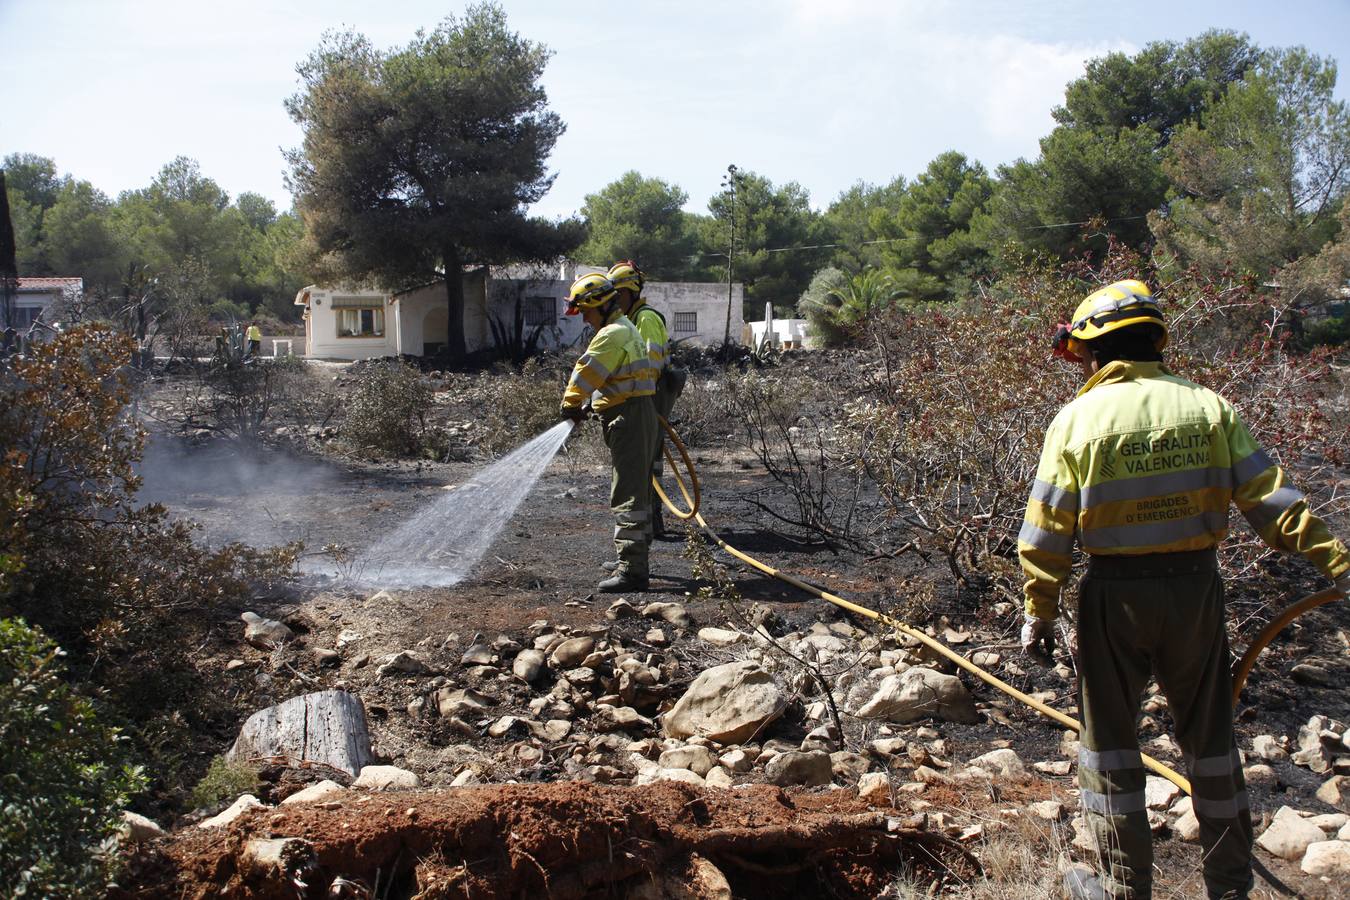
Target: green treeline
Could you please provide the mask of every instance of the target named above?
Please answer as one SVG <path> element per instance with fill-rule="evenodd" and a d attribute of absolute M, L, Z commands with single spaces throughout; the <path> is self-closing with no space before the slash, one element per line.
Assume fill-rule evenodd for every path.
<path fill-rule="evenodd" d="M 190 159 L 174 159 L 148 187 L 111 198 L 75 176 L 59 176 L 53 159 L 13 153 L 4 162 L 22 275 L 80 275 L 93 295 L 108 298 L 143 296 L 149 283 L 157 295 L 226 317 L 262 312 L 293 319 L 292 299 L 300 286 L 325 275 L 322 254 L 342 253 L 351 272 L 379 273 L 389 262 L 357 259 L 362 234 L 415 235 L 433 248 L 423 259 L 393 261 L 422 280 L 444 260 L 531 256 L 530 235 L 586 264 L 633 257 L 657 280 L 726 280 L 728 248 L 735 242 L 734 279 L 746 283 L 747 310 L 755 319 L 767 300 L 785 312 L 832 313 L 845 303 L 858 305 L 842 322 L 877 305 L 952 301 L 1031 256 L 1053 261 L 1100 257 L 1111 239 L 1151 253 L 1156 266 L 1231 272 L 1289 288 L 1301 307 L 1334 300 L 1350 264 L 1342 226 L 1350 165 L 1350 113 L 1334 96 L 1336 64 L 1300 48 L 1265 49 L 1238 32 L 1212 31 L 1184 42 L 1153 42 L 1134 55 L 1115 53 L 1090 61 L 1083 76 L 1069 84 L 1038 156 L 989 169 L 955 149 L 939 155 L 923 170 L 881 185 L 858 182 L 820 211 L 802 186 L 741 169 L 700 213 L 685 211 L 688 194 L 679 185 L 632 170 L 587 196 L 579 217 L 551 230 L 520 218 L 501 224 L 511 201 L 522 211 L 548 186 L 542 165 L 561 126 L 537 86 L 546 51 L 509 33 L 500 8 L 476 8 L 467 20 L 383 59 L 357 35 L 325 45 L 308 61 L 309 89 L 289 101 L 292 115 L 308 128 L 306 148 L 292 155 L 292 182 L 302 190 L 296 213 L 281 212 L 257 193 L 231 198 Z M 337 119 L 320 102 L 333 79 L 359 62 L 382 89 L 393 91 L 410 129 L 418 125 L 412 111 L 436 108 L 422 84 L 441 83 L 452 65 L 440 59 L 473 27 L 497 36 L 501 57 L 525 60 L 515 106 L 540 136 L 500 179 L 505 186 L 481 191 L 485 234 L 426 233 L 435 221 L 464 218 L 420 213 L 406 232 L 394 231 L 378 196 L 363 206 L 342 199 L 350 185 L 323 175 L 329 159 L 351 172 L 341 141 L 322 142 L 323 128 L 351 128 L 365 109 L 348 105 Z M 432 211 L 458 208 L 430 190 Z M 403 191 L 410 179 L 397 173 L 385 181 Z M 461 126 L 450 116 L 444 126 L 448 135 Z"/>

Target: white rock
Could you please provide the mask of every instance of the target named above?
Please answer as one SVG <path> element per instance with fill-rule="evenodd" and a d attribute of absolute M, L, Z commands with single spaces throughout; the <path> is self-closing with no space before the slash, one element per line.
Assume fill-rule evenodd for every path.
<path fill-rule="evenodd" d="M 1029 807 L 1035 816 L 1048 821 L 1057 822 L 1063 818 L 1065 811 L 1063 803 L 1055 800 L 1047 800 L 1033 803 Z"/>
<path fill-rule="evenodd" d="M 739 631 L 713 627 L 700 628 L 697 634 L 699 639 L 712 645 L 722 647 L 731 646 L 747 640 L 747 636 Z"/>
<path fill-rule="evenodd" d="M 1198 842 L 1200 831 L 1199 822 L 1192 809 L 1188 809 L 1173 823 L 1172 828 L 1180 839 L 1187 842 Z"/>
<path fill-rule="evenodd" d="M 1320 828 L 1300 816 L 1296 810 L 1284 805 L 1276 813 L 1270 825 L 1256 840 L 1257 844 L 1272 854 L 1288 860 L 1300 859 L 1310 844 L 1325 840 L 1325 836 Z"/>
<path fill-rule="evenodd" d="M 1052 761 L 1038 761 L 1032 765 L 1035 770 L 1044 774 L 1056 776 L 1066 776 L 1070 773 L 1073 763 L 1068 760 L 1056 760 Z"/>
<path fill-rule="evenodd" d="M 688 630 L 693 628 L 694 621 L 682 604 L 663 602 L 654 602 L 646 605 L 641 611 L 641 615 L 646 618 L 658 618 L 676 627 Z"/>
<path fill-rule="evenodd" d="M 889 776 L 883 772 L 868 772 L 859 777 L 858 788 L 859 797 L 872 803 L 884 803 L 889 805 L 892 799 Z"/>
<path fill-rule="evenodd" d="M 581 636 L 565 640 L 554 649 L 550 658 L 550 662 L 554 667 L 562 669 L 577 667 L 594 650 L 595 644 L 594 639 L 588 636 Z"/>
<path fill-rule="evenodd" d="M 1168 809 L 1181 793 L 1180 789 L 1167 779 L 1150 775 L 1146 779 L 1145 797 L 1146 805 L 1149 809 L 1161 810 Z"/>
<path fill-rule="evenodd" d="M 544 671 L 545 663 L 545 655 L 543 651 L 535 648 L 528 648 L 521 651 L 515 658 L 512 664 L 512 671 L 515 676 L 526 683 L 532 683 L 537 680 Z"/>
<path fill-rule="evenodd" d="M 705 782 L 710 787 L 725 788 L 731 788 L 734 784 L 734 780 L 730 772 L 720 766 L 714 766 L 705 776 Z"/>
<path fill-rule="evenodd" d="M 1350 820 L 1350 816 L 1344 813 L 1333 813 L 1310 816 L 1308 821 L 1320 828 L 1325 832 L 1334 834 Z"/>
<path fill-rule="evenodd" d="M 1278 783 L 1278 776 L 1273 768 L 1263 763 L 1258 763 L 1243 768 L 1244 780 L 1248 786 L 1275 787 Z"/>
<path fill-rule="evenodd" d="M 290 805 L 320 801 L 341 793 L 346 790 L 343 786 L 331 780 L 326 779 L 319 782 L 312 784 L 289 796 L 282 801 L 282 805 Z"/>
<path fill-rule="evenodd" d="M 701 673 L 671 710 L 663 717 L 663 730 L 668 737 L 686 738 L 698 735 L 721 744 L 739 744 L 751 739 L 782 714 L 787 704 L 787 699 L 771 675 L 753 661 L 744 660 L 710 668 Z"/>
<path fill-rule="evenodd" d="M 415 789 L 421 785 L 420 778 L 414 773 L 396 766 L 380 765 L 369 765 L 362 768 L 351 787 L 375 790 L 398 790 Z"/>
<path fill-rule="evenodd" d="M 335 641 L 335 648 L 341 650 L 363 639 L 363 634 L 357 631 L 350 629 L 344 629 L 339 632 Z"/>
<path fill-rule="evenodd" d="M 643 785 L 665 780 L 682 782 L 699 786 L 707 786 L 704 778 L 687 769 L 664 769 L 657 766 L 638 774 L 634 784 Z"/>
<path fill-rule="evenodd" d="M 833 769 L 830 755 L 822 751 L 788 751 L 777 756 L 765 765 L 765 777 L 770 783 L 780 786 L 800 785 L 815 786 L 831 783 L 833 777 Z"/>
<path fill-rule="evenodd" d="M 601 706 L 596 711 L 591 720 L 592 726 L 606 731 L 624 731 L 632 729 L 645 729 L 654 726 L 652 720 L 643 716 L 631 707 L 621 707 Z"/>
<path fill-rule="evenodd" d="M 1008 779 L 1024 779 L 1027 774 L 1024 764 L 1016 752 L 1011 749 L 1004 748 L 991 751 L 976 757 L 969 761 L 969 765 L 985 771 L 995 776 Z"/>
<path fill-rule="evenodd" d="M 144 843 L 165 836 L 166 832 L 154 821 L 146 817 L 130 811 L 123 811 L 121 831 L 124 840 L 130 843 Z"/>
<path fill-rule="evenodd" d="M 1343 787 L 1350 788 L 1350 780 L 1341 775 L 1334 775 L 1320 786 L 1315 795 L 1317 799 L 1332 806 L 1342 809 L 1347 809 L 1347 800 L 1350 800 L 1350 790 L 1343 790 Z"/>
<path fill-rule="evenodd" d="M 750 771 L 753 767 L 756 756 L 751 754 L 741 747 L 736 747 L 722 754 L 719 758 L 719 763 L 734 773 L 742 773 Z"/>
<path fill-rule="evenodd" d="M 246 624 L 244 636 L 245 641 L 261 649 L 270 650 L 295 638 L 291 629 L 281 622 L 263 617 L 251 611 L 242 613 L 241 618 Z"/>
<path fill-rule="evenodd" d="M 1336 835 L 1336 839 L 1342 841 L 1350 841 L 1350 823 L 1348 823 L 1339 829 Z"/>
<path fill-rule="evenodd" d="M 973 697 L 957 677 L 944 674 L 928 668 L 914 667 L 900 674 L 885 678 L 874 696 L 855 712 L 857 716 L 863 718 L 877 718 L 901 724 L 927 717 L 934 717 L 956 722 L 973 723 L 979 720 Z"/>
<path fill-rule="evenodd" d="M 708 748 L 696 745 L 686 745 L 665 750 L 661 753 L 658 762 L 662 768 L 681 769 L 687 769 L 701 776 L 705 776 L 716 764 L 717 760 Z"/>
<path fill-rule="evenodd" d="M 1288 758 L 1288 753 L 1279 743 L 1276 738 L 1270 735 L 1259 735 L 1253 739 L 1252 745 L 1254 754 L 1262 759 L 1269 761 L 1276 761 Z"/>
<path fill-rule="evenodd" d="M 1318 876 L 1350 876 L 1350 842 L 1339 840 L 1313 842 L 1308 845 L 1300 866 L 1303 872 Z"/>
<path fill-rule="evenodd" d="M 249 809 L 265 807 L 253 794 L 244 794 L 235 800 L 232 805 L 217 815 L 204 820 L 198 824 L 198 828 L 206 828 L 223 827 L 228 825 Z"/>
<path fill-rule="evenodd" d="M 429 671 L 427 666 L 414 651 L 404 650 L 384 658 L 376 672 L 377 677 L 384 677 L 391 674 L 420 674 Z"/>

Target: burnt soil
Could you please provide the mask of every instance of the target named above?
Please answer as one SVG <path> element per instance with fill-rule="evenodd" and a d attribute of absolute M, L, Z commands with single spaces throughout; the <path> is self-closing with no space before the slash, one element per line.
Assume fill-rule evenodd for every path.
<path fill-rule="evenodd" d="M 594 593 L 601 560 L 612 558 L 607 472 L 594 452 L 578 446 L 560 454 L 469 580 L 447 589 L 383 592 L 324 576 L 307 576 L 289 589 L 255 597 L 249 609 L 290 623 L 304 647 L 331 647 L 343 629 L 363 636 L 336 667 L 323 667 L 298 650 L 267 653 L 244 644 L 238 609 L 203 610 L 214 622 L 199 665 L 228 685 L 244 716 L 306 691 L 337 687 L 359 694 L 367 706 L 376 754 L 420 774 L 426 791 L 363 795 L 354 805 L 252 810 L 222 831 L 191 827 L 214 808 L 180 816 L 172 835 L 133 854 L 117 897 L 320 897 L 337 874 L 379 885 L 379 897 L 626 897 L 642 881 L 691 871 L 694 857 L 710 859 L 725 873 L 737 897 L 878 896 L 902 874 L 912 883 L 959 895 L 978 872 L 979 840 L 960 845 L 922 827 L 904 794 L 885 808 L 871 808 L 851 790 L 781 789 L 760 785 L 727 792 L 664 782 L 641 786 L 576 783 L 548 756 L 529 772 L 486 765 L 483 780 L 502 783 L 446 789 L 471 754 L 499 757 L 512 741 L 446 733 L 404 714 L 408 702 L 424 691 L 415 677 L 376 679 L 373 659 L 415 648 L 441 673 L 459 670 L 459 656 L 476 639 L 505 635 L 524 643 L 539 619 L 580 632 L 610 630 L 641 647 L 649 620 L 606 621 L 604 613 L 615 597 Z M 363 546 L 482 463 L 370 462 L 310 452 L 179 446 L 165 440 L 147 459 L 147 496 L 202 524 L 204 539 Z M 1003 655 L 995 673 L 1022 690 L 1050 692 L 1057 709 L 1076 715 L 1073 677 L 1061 652 L 1059 670 L 1025 663 L 1016 653 L 1017 610 L 993 613 L 989 595 L 954 588 L 945 567 L 906 556 L 895 559 L 832 551 L 777 529 L 743 497 L 773 487 L 748 452 L 720 446 L 694 452 L 705 488 L 703 514 L 728 542 L 778 567 L 874 609 L 920 609 L 939 635 L 946 626 L 972 634 L 962 651 L 995 650 Z M 1293 737 L 1312 714 L 1350 719 L 1350 697 L 1341 687 L 1350 675 L 1350 610 L 1340 604 L 1310 613 L 1286 631 L 1259 662 L 1238 712 L 1239 747 L 1260 733 Z M 980 724 L 915 723 L 890 732 L 906 739 L 924 724 L 940 730 L 946 758 L 959 763 L 1003 743 L 1028 762 L 1060 759 L 1061 729 L 974 679 L 963 678 L 980 703 Z M 699 625 L 744 626 L 725 603 L 697 596 L 701 586 L 680 536 L 653 544 L 651 590 L 631 602 L 679 601 Z M 1038 775 L 999 794 L 930 786 L 920 807 L 990 822 L 1006 807 L 1054 797 L 1073 807 L 1074 778 Z M 870 633 L 875 627 L 781 583 L 740 567 L 718 552 L 746 603 L 764 603 L 791 629 L 848 621 Z M 242 872 L 240 849 L 257 837 L 301 837 L 313 843 L 319 864 L 305 890 Z M 1286 761 L 1272 763 L 1279 782 L 1250 790 L 1254 816 L 1263 819 L 1285 804 L 1320 813 L 1335 811 L 1312 797 L 1323 779 Z M 644 715 L 667 708 L 702 667 L 729 660 L 687 633 L 666 626 L 673 645 L 659 649 L 675 674 Z M 1199 848 L 1164 832 L 1155 839 L 1159 896 L 1199 893 Z M 1257 850 L 1275 885 L 1259 880 L 1256 896 L 1341 897 L 1341 889 Z M 1287 675 L 1294 664 L 1312 657 L 1333 674 L 1331 685 L 1300 685 Z M 1294 598 L 1319 587 L 1315 574 L 1299 563 L 1277 562 Z M 854 750 L 879 736 L 876 724 L 848 720 L 844 744 Z M 1165 709 L 1141 728 L 1145 744 L 1170 730 Z M 782 737 L 798 741 L 807 728 L 799 712 L 783 720 Z M 521 709 L 529 694 L 502 690 L 500 714 Z M 1011 886 L 1002 896 L 1044 896 L 1051 879 L 1036 888 Z M 1148 752 L 1181 769 L 1178 755 L 1149 746 Z M 1072 834 L 1064 821 L 1054 845 L 1064 851 Z M 233 733 L 205 736 L 223 753 Z"/>

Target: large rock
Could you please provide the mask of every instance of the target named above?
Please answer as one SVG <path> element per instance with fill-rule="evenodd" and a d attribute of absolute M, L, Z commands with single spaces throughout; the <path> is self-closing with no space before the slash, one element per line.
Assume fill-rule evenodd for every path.
<path fill-rule="evenodd" d="M 591 653 L 595 646 L 595 640 L 587 635 L 566 640 L 561 643 L 553 650 L 550 661 L 553 666 L 560 669 L 567 669 L 577 667 Z"/>
<path fill-rule="evenodd" d="M 206 828 L 225 827 L 231 823 L 249 809 L 265 807 L 260 800 L 252 794 L 244 794 L 235 800 L 233 804 L 217 815 L 204 820 L 197 824 L 199 828 Z"/>
<path fill-rule="evenodd" d="M 130 811 L 123 811 L 121 832 L 125 841 L 132 843 L 143 843 L 165 836 L 165 831 L 154 821 L 146 817 Z"/>
<path fill-rule="evenodd" d="M 542 675 L 545 669 L 545 653 L 540 649 L 528 648 L 521 651 L 515 658 L 512 665 L 513 674 L 518 678 L 527 683 L 533 683 Z"/>
<path fill-rule="evenodd" d="M 993 750 L 969 761 L 969 765 L 987 772 L 997 777 L 1019 780 L 1024 779 L 1027 774 L 1024 764 L 1015 751 L 1007 748 Z"/>
<path fill-rule="evenodd" d="M 1331 806 L 1343 809 L 1347 808 L 1347 800 L 1350 796 L 1350 780 L 1341 775 L 1334 775 L 1320 786 L 1316 793 L 1317 799 Z"/>
<path fill-rule="evenodd" d="M 1300 866 L 1305 873 L 1318 876 L 1337 876 L 1344 878 L 1350 875 L 1350 842 L 1339 840 L 1313 842 L 1308 846 Z"/>
<path fill-rule="evenodd" d="M 251 611 L 242 613 L 241 618 L 246 624 L 244 637 L 247 642 L 261 649 L 271 650 L 280 645 L 293 640 L 294 635 L 290 628 L 281 622 L 263 617 Z"/>
<path fill-rule="evenodd" d="M 329 779 L 324 780 L 308 786 L 287 797 L 282 801 L 282 805 L 290 805 L 323 801 L 342 793 L 346 790 L 343 786 Z"/>
<path fill-rule="evenodd" d="M 375 790 L 406 790 L 418 788 L 421 783 L 419 777 L 414 773 L 396 766 L 382 765 L 370 765 L 363 767 L 351 787 Z"/>
<path fill-rule="evenodd" d="M 717 761 L 712 752 L 706 747 L 698 745 L 687 745 L 669 749 L 662 752 L 658 761 L 661 768 L 674 769 L 688 769 L 701 776 L 706 776 L 711 769 L 715 766 Z"/>
<path fill-rule="evenodd" d="M 328 690 L 293 698 L 255 713 L 246 721 L 226 757 L 233 761 L 284 756 L 293 761 L 310 761 L 329 765 L 353 775 L 374 761 L 364 708 L 359 698 L 344 691 Z"/>
<path fill-rule="evenodd" d="M 978 719 L 973 697 L 958 678 L 923 667 L 913 667 L 899 674 L 886 677 L 873 697 L 857 710 L 856 715 L 861 718 L 877 718 L 903 724 L 927 717 L 939 718 L 954 722 L 975 723 Z"/>
<path fill-rule="evenodd" d="M 780 786 L 800 785 L 815 786 L 829 784 L 833 778 L 833 767 L 830 755 L 822 751 L 789 751 L 775 756 L 765 767 L 765 777 L 770 783 Z"/>
<path fill-rule="evenodd" d="M 743 660 L 710 668 L 698 676 L 686 692 L 663 719 L 663 729 L 667 736 L 683 739 L 700 735 L 721 744 L 739 744 L 749 741 L 783 713 L 788 701 L 772 676 L 753 661 Z"/>
<path fill-rule="evenodd" d="M 1288 860 L 1299 860 L 1311 844 L 1325 840 L 1325 834 L 1314 824 L 1301 817 L 1294 809 L 1284 806 L 1277 811 L 1270 825 L 1256 840 L 1257 844 L 1272 854 Z"/>

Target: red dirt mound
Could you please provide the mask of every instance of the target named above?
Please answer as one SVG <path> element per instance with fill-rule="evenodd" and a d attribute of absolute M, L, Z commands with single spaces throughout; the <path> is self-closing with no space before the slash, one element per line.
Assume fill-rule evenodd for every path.
<path fill-rule="evenodd" d="M 794 795 L 766 785 L 733 791 L 710 791 L 670 781 L 637 788 L 570 783 L 497 785 L 432 792 L 345 795 L 340 804 L 312 804 L 250 811 L 225 829 L 186 829 L 133 856 L 115 898 L 197 898 L 398 897 L 437 898 L 683 896 L 691 898 L 718 896 L 707 884 L 725 879 L 736 897 L 777 898 L 792 896 L 874 897 L 902 871 L 929 881 L 970 877 L 978 866 L 966 851 L 938 835 L 901 828 L 848 792 Z M 263 839 L 296 838 L 278 859 L 260 851 Z"/>

